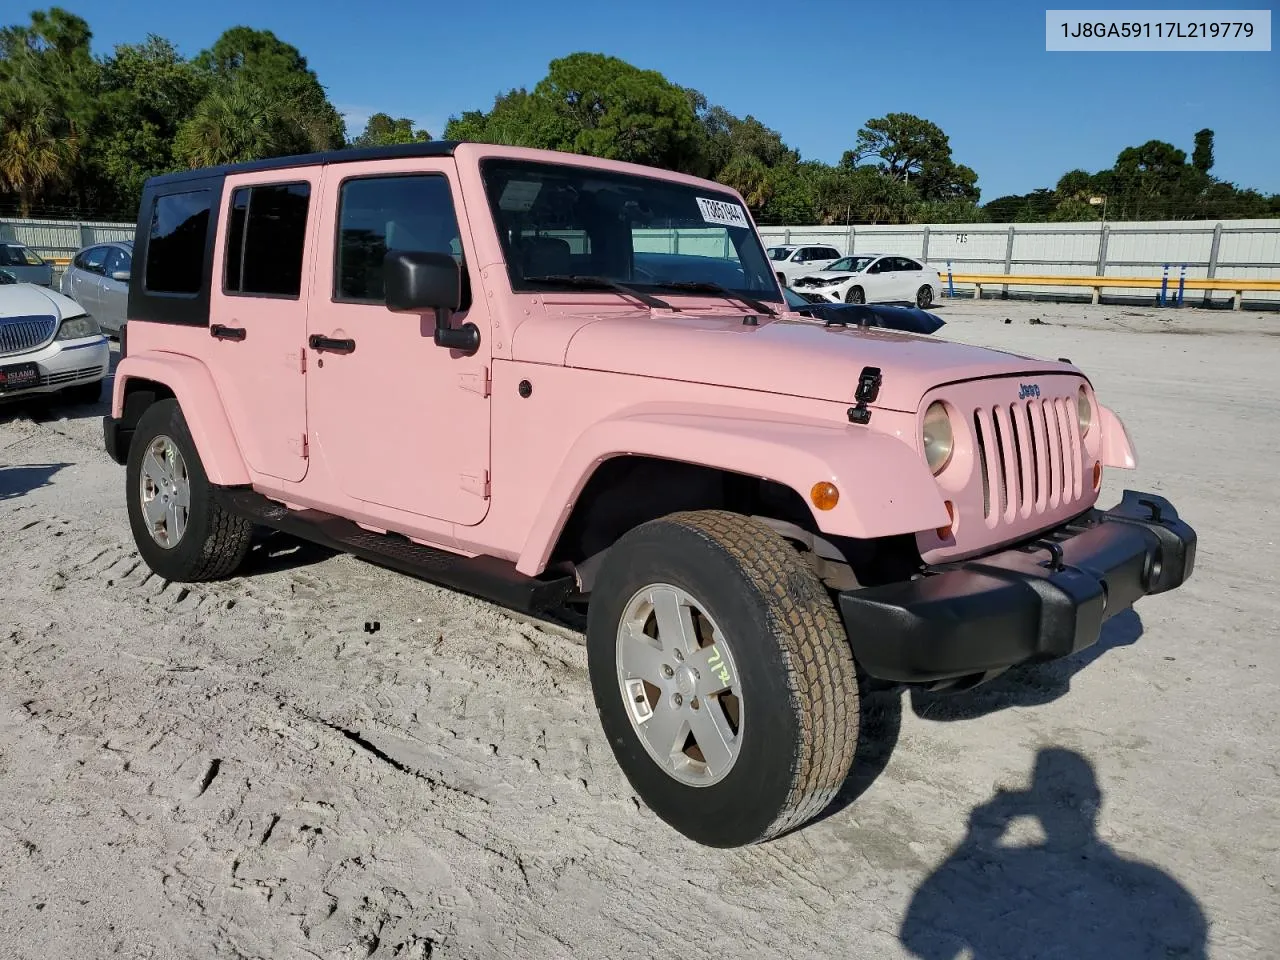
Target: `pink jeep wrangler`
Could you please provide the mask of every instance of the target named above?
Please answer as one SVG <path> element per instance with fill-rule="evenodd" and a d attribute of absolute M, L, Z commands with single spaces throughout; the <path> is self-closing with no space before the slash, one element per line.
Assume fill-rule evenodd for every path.
<path fill-rule="evenodd" d="M 126 504 L 139 553 L 159 577 L 186 582 L 230 576 L 245 559 L 255 527 L 275 528 L 533 614 L 583 609 L 590 674 L 601 723 L 618 762 L 640 797 L 670 826 L 704 845 L 729 846 L 764 841 L 822 812 L 848 776 L 858 736 L 860 681 L 963 688 L 1021 662 L 1069 655 L 1097 641 L 1102 623 L 1143 596 L 1177 588 L 1192 572 L 1197 536 L 1164 498 L 1128 491 L 1114 509 L 1095 509 L 1104 468 L 1136 465 L 1126 431 L 1077 368 L 921 336 L 825 323 L 791 313 L 741 196 L 718 184 L 670 172 L 580 156 L 466 143 L 436 142 L 393 148 L 343 151 L 171 174 L 148 181 L 141 204 L 126 325 L 104 444 L 126 471 Z"/>

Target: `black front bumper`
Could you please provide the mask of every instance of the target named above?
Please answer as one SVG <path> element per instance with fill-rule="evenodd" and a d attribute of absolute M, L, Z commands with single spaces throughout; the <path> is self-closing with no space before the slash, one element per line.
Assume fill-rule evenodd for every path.
<path fill-rule="evenodd" d="M 932 568 L 920 579 L 841 593 L 837 599 L 856 659 L 871 677 L 894 682 L 927 683 L 993 675 L 1017 663 L 1065 657 L 1097 642 L 1104 621 L 1129 608 L 1142 597 L 1179 587 L 1193 572 L 1197 540 L 1195 531 L 1179 518 L 1171 503 L 1159 496 L 1126 490 L 1120 503 L 1109 510 L 1093 510 L 1023 546 L 958 563 Z"/>

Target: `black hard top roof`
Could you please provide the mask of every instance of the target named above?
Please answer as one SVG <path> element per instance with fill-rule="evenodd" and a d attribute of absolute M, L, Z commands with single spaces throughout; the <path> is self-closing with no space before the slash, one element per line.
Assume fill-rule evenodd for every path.
<path fill-rule="evenodd" d="M 385 159 L 452 156 L 459 142 L 439 140 L 416 143 L 364 148 L 346 148 L 308 154 L 277 157 L 241 163 L 179 171 L 150 178 L 145 182 L 148 187 L 236 174 L 290 168 Z"/>

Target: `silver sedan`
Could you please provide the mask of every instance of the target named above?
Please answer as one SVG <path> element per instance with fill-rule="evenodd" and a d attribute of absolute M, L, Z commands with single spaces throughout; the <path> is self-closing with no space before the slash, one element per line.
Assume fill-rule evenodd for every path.
<path fill-rule="evenodd" d="M 126 319 L 129 283 L 131 273 L 133 249 L 133 241 L 110 241 L 86 247 L 77 253 L 63 274 L 60 283 L 60 292 L 76 301 L 99 322 L 104 331 L 117 334 Z"/>

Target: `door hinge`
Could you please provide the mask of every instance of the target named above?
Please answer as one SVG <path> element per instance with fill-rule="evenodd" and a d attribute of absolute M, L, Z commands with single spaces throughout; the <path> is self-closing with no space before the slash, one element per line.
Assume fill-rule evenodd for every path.
<path fill-rule="evenodd" d="M 490 489 L 489 470 L 480 471 L 479 475 L 471 474 L 460 474 L 460 487 L 465 491 L 488 500 L 490 496 Z"/>
<path fill-rule="evenodd" d="M 477 372 L 467 372 L 459 374 L 461 388 L 470 392 L 476 393 L 483 397 L 489 397 L 491 389 L 491 382 L 489 369 L 486 365 Z"/>
<path fill-rule="evenodd" d="M 309 456 L 309 443 L 307 434 L 304 431 L 299 438 L 294 440 L 292 444 L 299 457 L 306 460 Z"/>
<path fill-rule="evenodd" d="M 307 352 L 305 346 L 299 350 L 299 372 L 305 374 L 307 366 L 306 357 Z"/>

